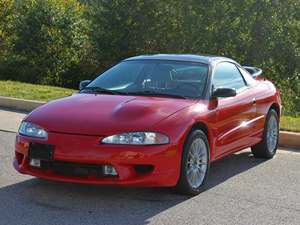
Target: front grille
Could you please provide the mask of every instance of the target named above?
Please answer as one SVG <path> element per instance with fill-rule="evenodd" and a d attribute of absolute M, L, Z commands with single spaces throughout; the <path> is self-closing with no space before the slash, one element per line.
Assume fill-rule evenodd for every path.
<path fill-rule="evenodd" d="M 57 174 L 70 176 L 83 177 L 104 177 L 103 171 L 103 167 L 102 165 L 92 164 L 88 164 L 76 163 L 60 161 L 42 161 L 41 168 L 44 170 L 50 170 Z"/>

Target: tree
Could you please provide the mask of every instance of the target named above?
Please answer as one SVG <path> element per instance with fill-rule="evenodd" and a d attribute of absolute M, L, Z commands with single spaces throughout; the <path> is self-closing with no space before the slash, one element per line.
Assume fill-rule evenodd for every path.
<path fill-rule="evenodd" d="M 81 79 L 93 78 L 97 71 L 101 71 L 123 59 L 134 55 L 160 53 L 172 53 L 211 54 L 228 56 L 243 64 L 261 67 L 264 71 L 264 75 L 273 81 L 281 90 L 285 114 L 300 114 L 300 83 L 299 79 L 300 69 L 300 2 L 296 0 L 186 0 L 76 0 L 0 0 L 0 78 L 72 87 L 76 87 Z"/>
<path fill-rule="evenodd" d="M 89 17 L 92 23 L 92 31 L 91 36 L 99 59 L 100 67 L 104 68 L 124 58 L 139 54 L 161 52 L 165 52 L 171 49 L 175 50 L 177 47 L 175 43 L 177 43 L 176 37 L 178 36 L 176 32 L 180 30 L 178 22 L 177 5 L 170 0 L 163 1 L 155 0 L 148 1 L 138 0 L 101 0 L 90 2 Z"/>
<path fill-rule="evenodd" d="M 14 41 L 14 49 L 17 59 L 14 63 L 18 65 L 16 72 L 18 80 L 22 80 L 34 83 L 42 83 L 56 85 L 62 85 L 70 79 L 74 79 L 74 77 L 63 77 L 73 67 L 78 66 L 87 56 L 89 49 L 88 24 L 87 20 L 83 16 L 85 8 L 75 0 L 25 0 L 18 3 L 17 8 L 18 14 L 14 24 L 16 33 L 16 37 Z"/>
<path fill-rule="evenodd" d="M 12 38 L 14 33 L 13 30 L 12 25 L 14 17 L 13 2 L 14 4 L 13 0 L 0 0 L 0 78 L 2 77 L 2 73 L 1 71 L 6 71 L 8 70 L 7 61 L 8 61 L 11 54 Z"/>

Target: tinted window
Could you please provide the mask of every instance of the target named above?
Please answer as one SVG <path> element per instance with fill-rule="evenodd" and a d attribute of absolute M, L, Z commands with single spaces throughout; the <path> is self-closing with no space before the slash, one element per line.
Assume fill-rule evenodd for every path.
<path fill-rule="evenodd" d="M 92 83 L 90 86 L 94 85 L 109 89 L 120 89 L 136 82 L 138 76 L 141 72 L 143 68 L 143 65 L 138 63 L 120 63 L 115 66 L 109 69 L 109 70 L 105 72 L 94 81 Z"/>
<path fill-rule="evenodd" d="M 243 76 L 245 80 L 248 85 L 253 86 L 257 84 L 257 82 L 250 74 L 250 73 L 243 68 L 239 68 L 239 70 Z"/>
<path fill-rule="evenodd" d="M 234 64 L 225 62 L 217 65 L 217 67 L 214 73 L 213 79 L 213 83 L 214 89 L 225 87 L 223 88 L 232 88 L 238 91 L 239 90 L 246 86 L 245 82 L 242 76 L 237 68 Z"/>
<path fill-rule="evenodd" d="M 125 61 L 118 64 L 105 72 L 93 81 L 88 87 L 99 87 L 120 92 L 118 93 L 131 94 L 136 94 L 147 91 L 149 96 L 149 91 L 152 93 L 160 93 L 184 96 L 184 97 L 197 98 L 202 96 L 206 83 L 208 72 L 208 65 L 204 64 L 189 62 L 166 61 L 162 60 L 141 60 L 139 61 Z"/>

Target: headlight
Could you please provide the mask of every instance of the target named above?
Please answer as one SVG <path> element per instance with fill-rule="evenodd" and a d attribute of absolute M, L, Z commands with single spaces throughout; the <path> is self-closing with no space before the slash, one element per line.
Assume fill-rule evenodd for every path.
<path fill-rule="evenodd" d="M 169 138 L 165 135 L 159 133 L 149 132 L 132 132 L 128 133 L 123 133 L 110 136 L 107 137 L 102 140 L 102 143 L 108 144 L 112 144 L 137 145 L 151 145 L 168 144 L 169 142 Z"/>
<path fill-rule="evenodd" d="M 32 137 L 43 138 L 47 138 L 47 132 L 45 130 L 38 126 L 34 124 L 27 122 L 22 122 L 19 128 L 19 134 Z"/>

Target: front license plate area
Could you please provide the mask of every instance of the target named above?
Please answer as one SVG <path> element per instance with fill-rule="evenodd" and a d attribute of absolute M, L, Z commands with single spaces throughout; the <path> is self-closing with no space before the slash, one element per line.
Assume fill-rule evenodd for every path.
<path fill-rule="evenodd" d="M 46 144 L 34 143 L 30 143 L 29 150 L 29 158 L 32 159 L 38 159 L 47 161 L 51 161 L 53 160 L 54 152 L 54 146 L 52 145 Z"/>

